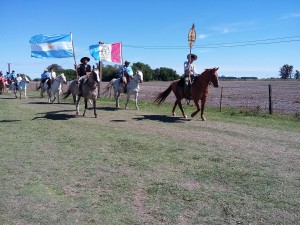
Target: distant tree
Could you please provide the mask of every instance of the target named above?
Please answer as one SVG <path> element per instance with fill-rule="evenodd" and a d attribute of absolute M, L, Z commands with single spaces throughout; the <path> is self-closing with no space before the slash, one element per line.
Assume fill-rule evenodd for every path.
<path fill-rule="evenodd" d="M 67 69 L 63 70 L 56 70 L 56 74 L 58 75 L 62 73 L 64 73 L 64 76 L 65 74 L 67 80 L 69 81 L 75 79 L 76 77 L 76 71 L 72 69 Z"/>
<path fill-rule="evenodd" d="M 286 79 L 291 78 L 291 77 L 293 70 L 293 66 L 291 65 L 286 64 L 280 68 L 279 75 L 282 79 Z"/>
<path fill-rule="evenodd" d="M 117 78 L 118 70 L 119 72 L 119 66 L 117 65 L 111 66 L 113 65 L 105 65 L 107 66 L 103 66 L 102 71 L 102 81 L 110 81 L 114 78 Z"/>
<path fill-rule="evenodd" d="M 53 70 L 57 72 L 57 70 L 64 70 L 60 65 L 56 64 L 52 64 L 48 66 L 47 69 L 49 70 L 51 68 L 55 69 Z"/>
<path fill-rule="evenodd" d="M 132 67 L 134 71 L 139 70 L 141 70 L 143 73 L 143 77 L 144 81 L 148 81 L 153 80 L 154 71 L 153 73 L 153 71 L 148 64 L 140 63 L 142 62 L 136 62 L 138 63 L 133 63 L 133 66 Z"/>
<path fill-rule="evenodd" d="M 171 81 L 175 80 L 179 78 L 179 76 L 176 72 L 175 70 L 169 68 L 161 67 L 159 69 L 155 69 L 154 72 L 154 78 L 155 80 L 166 81 Z"/>
<path fill-rule="evenodd" d="M 31 80 L 31 79 L 29 75 L 23 74 L 21 72 L 20 76 L 22 77 L 23 76 L 27 77 L 30 82 Z"/>
<path fill-rule="evenodd" d="M 300 72 L 297 70 L 296 69 L 294 76 L 295 79 L 300 79 Z"/>

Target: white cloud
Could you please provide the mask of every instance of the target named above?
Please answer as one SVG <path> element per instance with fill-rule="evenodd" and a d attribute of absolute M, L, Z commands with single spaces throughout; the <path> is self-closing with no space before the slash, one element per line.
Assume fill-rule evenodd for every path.
<path fill-rule="evenodd" d="M 252 30 L 256 29 L 256 26 L 257 22 L 255 21 L 247 21 L 243 22 L 239 22 L 226 24 L 223 24 L 209 28 L 212 30 L 220 33 L 223 34 L 235 32 L 238 32 L 248 30 Z"/>
<path fill-rule="evenodd" d="M 201 33 L 198 37 L 198 39 L 204 39 L 208 37 L 208 35 L 202 34 Z"/>
<path fill-rule="evenodd" d="M 291 19 L 295 18 L 299 18 L 300 17 L 300 13 L 291 13 L 286 15 L 280 18 L 283 20 Z"/>

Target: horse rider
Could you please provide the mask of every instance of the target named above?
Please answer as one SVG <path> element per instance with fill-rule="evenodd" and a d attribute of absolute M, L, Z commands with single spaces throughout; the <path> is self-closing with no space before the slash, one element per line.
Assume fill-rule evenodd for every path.
<path fill-rule="evenodd" d="M 195 77 L 199 75 L 196 70 L 196 66 L 192 63 L 197 60 L 197 55 L 193 54 L 188 54 L 187 57 L 188 61 L 185 61 L 184 64 L 184 91 L 185 97 L 186 99 L 190 99 L 190 87 Z"/>
<path fill-rule="evenodd" d="M 8 82 L 10 86 L 14 81 L 16 83 L 14 83 L 17 89 L 18 86 L 17 81 L 17 75 L 16 75 L 14 70 L 13 69 L 12 73 L 10 73 L 7 77 Z"/>
<path fill-rule="evenodd" d="M 50 72 L 49 71 L 50 75 L 50 81 L 49 90 L 51 88 L 51 84 L 53 84 L 53 83 L 56 78 L 56 72 L 55 72 L 53 67 L 51 67 L 49 68 Z"/>
<path fill-rule="evenodd" d="M 118 73 L 118 75 L 120 79 L 120 81 L 123 85 L 124 89 L 124 93 L 128 92 L 127 91 L 127 83 L 132 79 L 133 75 L 133 71 L 131 66 L 129 66 L 130 64 L 130 62 L 126 61 L 125 62 L 123 66 L 124 67 L 120 69 Z M 123 75 L 124 73 L 124 77 Z"/>
<path fill-rule="evenodd" d="M 48 88 L 49 90 L 51 85 L 50 82 L 50 74 L 49 74 L 47 69 L 44 69 L 44 71 L 41 75 L 41 80 L 40 85 L 37 90 L 41 88 L 47 80 Z"/>
<path fill-rule="evenodd" d="M 88 63 L 90 60 L 90 58 L 86 57 L 82 57 L 80 61 L 81 63 L 77 69 L 77 73 L 79 78 L 78 80 L 79 84 L 79 92 L 78 96 L 82 96 L 82 86 L 86 79 L 90 74 L 92 70 L 91 71 L 91 67 Z M 75 66 L 76 68 L 76 65 Z"/>

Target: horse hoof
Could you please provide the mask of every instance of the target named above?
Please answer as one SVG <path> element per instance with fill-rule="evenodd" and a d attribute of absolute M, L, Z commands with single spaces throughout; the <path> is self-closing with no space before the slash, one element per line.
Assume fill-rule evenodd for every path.
<path fill-rule="evenodd" d="M 185 114 L 184 117 L 184 118 L 188 118 Z"/>

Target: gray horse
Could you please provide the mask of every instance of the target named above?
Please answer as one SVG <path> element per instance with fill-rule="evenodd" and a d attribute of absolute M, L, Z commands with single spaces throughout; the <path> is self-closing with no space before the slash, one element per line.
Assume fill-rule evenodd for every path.
<path fill-rule="evenodd" d="M 85 103 L 85 109 L 83 115 L 84 117 L 86 112 L 87 106 L 87 101 L 92 99 L 95 118 L 97 118 L 96 107 L 96 101 L 98 93 L 98 89 L 97 88 L 99 84 L 100 81 L 99 72 L 97 69 L 93 69 L 91 73 L 86 80 L 82 85 L 82 95 L 84 99 Z M 70 84 L 66 93 L 64 93 L 64 99 L 65 99 L 71 94 L 72 94 L 74 103 L 76 104 L 76 114 L 79 115 L 79 104 L 81 97 L 82 96 L 78 96 L 79 92 L 78 84 L 77 84 L 76 80 L 72 80 Z"/>

